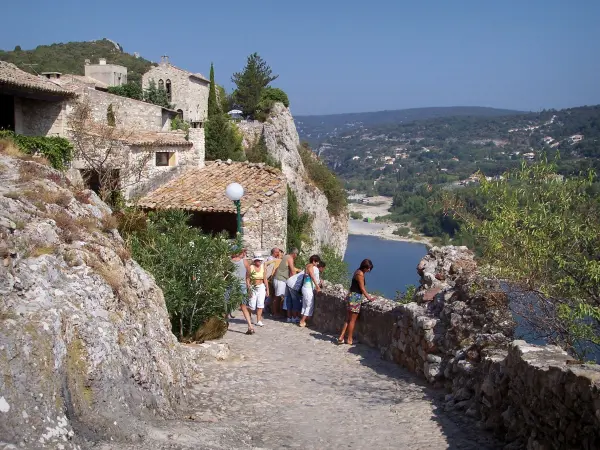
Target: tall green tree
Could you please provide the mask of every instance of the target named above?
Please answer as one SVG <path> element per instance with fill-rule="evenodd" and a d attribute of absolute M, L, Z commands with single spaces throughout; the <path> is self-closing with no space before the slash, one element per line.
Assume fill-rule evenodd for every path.
<path fill-rule="evenodd" d="M 243 161 L 245 158 L 242 146 L 242 137 L 232 124 L 227 116 L 222 113 L 217 113 L 207 121 L 205 132 L 205 139 L 206 157 L 209 161 L 218 159 L 225 160 L 230 159 L 236 161 Z"/>
<path fill-rule="evenodd" d="M 173 106 L 169 103 L 168 94 L 164 88 L 157 87 L 155 80 L 151 79 L 149 82 L 148 88 L 144 91 L 144 101 L 166 108 L 170 108 Z"/>
<path fill-rule="evenodd" d="M 217 114 L 221 113 L 219 103 L 217 99 L 216 87 L 215 80 L 214 71 L 214 67 L 211 62 L 210 75 L 210 85 L 208 101 L 208 118 L 214 117 Z"/>
<path fill-rule="evenodd" d="M 276 79 L 278 75 L 273 75 L 272 70 L 264 60 L 257 53 L 253 53 L 248 57 L 246 65 L 242 72 L 233 73 L 232 80 L 236 85 L 236 89 L 233 94 L 235 103 L 239 106 L 245 117 L 254 117 L 258 105 L 261 99 L 261 95 L 264 88 L 268 86 L 270 82 Z"/>

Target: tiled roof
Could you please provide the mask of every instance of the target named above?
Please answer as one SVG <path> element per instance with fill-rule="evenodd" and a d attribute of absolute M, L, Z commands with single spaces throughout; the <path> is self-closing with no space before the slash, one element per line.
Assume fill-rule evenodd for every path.
<path fill-rule="evenodd" d="M 226 197 L 225 190 L 228 184 L 236 182 L 242 185 L 245 191 L 241 201 L 242 214 L 252 207 L 257 207 L 285 194 L 286 190 L 286 183 L 281 171 L 261 164 L 216 161 L 207 163 L 205 168 L 190 168 L 179 176 L 142 198 L 138 205 L 144 208 L 159 209 L 181 209 L 191 211 L 222 212 L 236 213 L 234 203 Z"/>
<path fill-rule="evenodd" d="M 87 127 L 85 133 L 92 136 L 102 136 L 107 139 L 120 141 L 130 145 L 154 147 L 167 146 L 193 146 L 193 142 L 186 140 L 184 132 L 159 132 L 111 127 L 99 124 Z"/>
<path fill-rule="evenodd" d="M 88 85 L 92 85 L 101 89 L 108 89 L 108 84 L 88 76 L 82 75 L 69 74 L 65 74 L 61 76 L 59 81 L 63 81 L 67 83 L 80 84 Z"/>
<path fill-rule="evenodd" d="M 0 86 L 16 87 L 33 91 L 53 94 L 67 97 L 75 95 L 72 91 L 66 90 L 54 83 L 23 71 L 13 64 L 4 61 L 0 61 Z"/>

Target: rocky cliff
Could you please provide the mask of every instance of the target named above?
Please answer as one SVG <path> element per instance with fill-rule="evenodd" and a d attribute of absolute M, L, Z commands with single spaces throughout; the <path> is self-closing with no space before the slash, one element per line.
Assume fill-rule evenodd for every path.
<path fill-rule="evenodd" d="M 281 162 L 283 172 L 290 187 L 296 194 L 301 210 L 310 214 L 312 218 L 311 243 L 309 252 L 318 252 L 322 246 L 330 246 L 340 254 L 344 253 L 347 245 L 348 231 L 348 222 L 346 212 L 336 217 L 329 214 L 327 210 L 328 201 L 325 195 L 309 180 L 298 150 L 300 142 L 292 114 L 282 103 L 276 103 L 266 123 L 254 122 L 241 122 L 237 125 L 244 137 L 244 144 L 246 148 L 256 142 L 264 132 L 266 144 L 270 155 Z"/>
<path fill-rule="evenodd" d="M 172 417 L 178 409 L 187 406 L 185 388 L 201 375 L 200 359 L 204 357 L 201 348 L 180 345 L 171 332 L 163 295 L 153 278 L 131 259 L 115 226 L 110 210 L 93 192 L 77 189 L 60 173 L 36 162 L 13 158 L 0 153 L 0 311 L 0 448 L 61 448 L 78 448 L 86 442 L 141 439 L 146 434 L 145 421 Z"/>

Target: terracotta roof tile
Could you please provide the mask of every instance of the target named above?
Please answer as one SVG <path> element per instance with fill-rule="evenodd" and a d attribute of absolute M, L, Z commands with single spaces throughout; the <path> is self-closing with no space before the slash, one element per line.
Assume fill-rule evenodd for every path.
<path fill-rule="evenodd" d="M 58 81 L 63 87 L 67 88 L 70 86 L 79 86 L 83 85 L 88 86 L 93 86 L 102 89 L 108 89 L 108 84 L 88 76 L 82 75 L 68 74 L 64 74 Z"/>
<path fill-rule="evenodd" d="M 75 95 L 72 91 L 66 90 L 54 83 L 23 71 L 13 64 L 4 61 L 0 61 L 0 86 L 4 85 L 11 87 L 24 88 L 32 91 L 49 93 L 67 97 Z"/>
<path fill-rule="evenodd" d="M 234 203 L 225 196 L 226 185 L 236 182 L 243 186 L 245 193 L 241 200 L 241 208 L 243 214 L 251 207 L 258 207 L 286 193 L 286 181 L 280 170 L 260 164 L 215 161 L 206 163 L 206 168 L 190 168 L 179 176 L 150 193 L 139 201 L 139 206 L 152 209 L 181 209 L 191 211 L 224 212 L 236 213 Z"/>

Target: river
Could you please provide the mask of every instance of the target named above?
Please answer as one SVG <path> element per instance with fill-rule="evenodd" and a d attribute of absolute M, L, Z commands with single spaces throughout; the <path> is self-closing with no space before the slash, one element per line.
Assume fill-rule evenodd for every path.
<path fill-rule="evenodd" d="M 405 291 L 407 285 L 419 286 L 419 277 L 416 272 L 416 268 L 421 259 L 427 254 L 427 247 L 423 244 L 399 241 L 385 240 L 377 237 L 358 235 L 350 235 L 344 261 L 348 263 L 351 274 L 359 267 L 361 261 L 366 258 L 370 258 L 374 265 L 374 270 L 366 275 L 367 290 L 371 293 L 375 292 L 393 300 L 397 291 Z"/>

